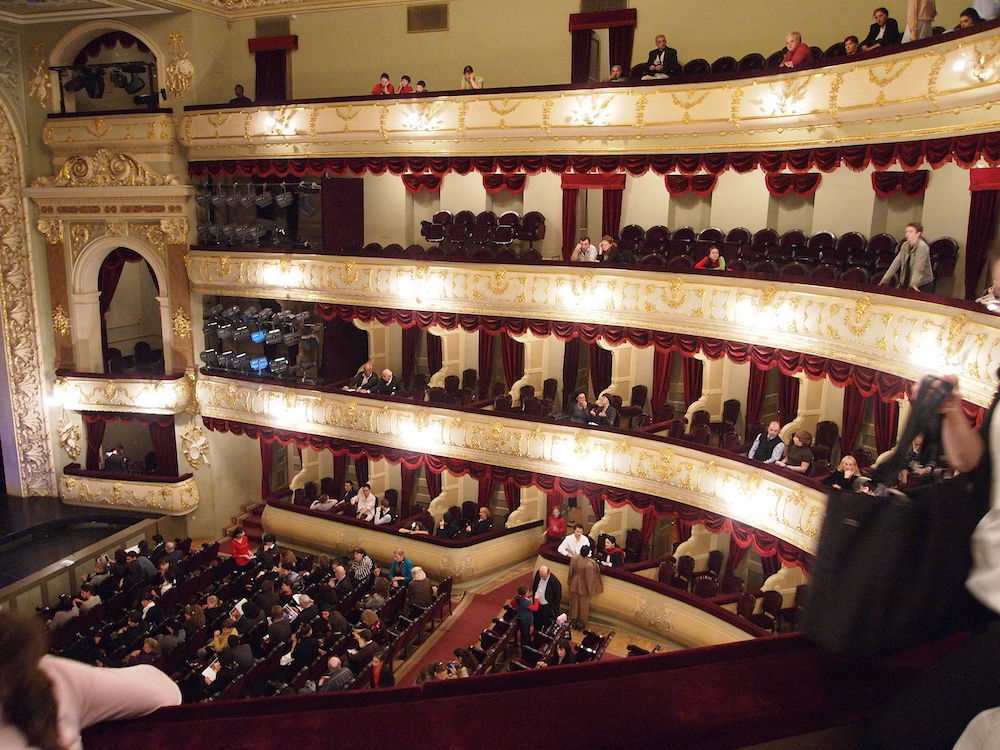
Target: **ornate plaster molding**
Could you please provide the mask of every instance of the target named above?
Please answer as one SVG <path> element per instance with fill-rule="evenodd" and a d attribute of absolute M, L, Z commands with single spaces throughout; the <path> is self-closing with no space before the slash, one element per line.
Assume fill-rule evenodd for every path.
<path fill-rule="evenodd" d="M 690 447 L 633 435 L 605 433 L 564 424 L 536 423 L 502 417 L 489 413 L 473 414 L 415 404 L 385 403 L 368 399 L 211 377 L 198 378 L 197 395 L 201 415 L 428 453 L 584 480 L 658 496 L 665 496 L 748 523 L 808 551 L 814 551 L 825 504 L 825 494 L 776 473 L 755 470 L 738 461 L 709 455 Z"/>
<path fill-rule="evenodd" d="M 37 222 L 37 227 L 40 233 L 45 237 L 48 244 L 60 244 L 63 240 L 63 224 L 62 220 L 54 219 L 39 219 Z"/>
<path fill-rule="evenodd" d="M 189 54 L 184 47 L 183 34 L 169 34 L 170 52 L 170 59 L 166 69 L 165 86 L 175 98 L 181 96 L 192 84 L 194 76 L 194 67 Z"/>
<path fill-rule="evenodd" d="M 99 148 L 132 153 L 171 154 L 177 150 L 176 133 L 172 116 L 164 113 L 138 112 L 134 113 L 110 115 L 98 113 L 70 118 L 49 119 L 42 131 L 42 142 L 56 154 L 68 156 Z"/>
<path fill-rule="evenodd" d="M 51 94 L 51 82 L 47 56 L 44 46 L 36 43 L 32 47 L 34 58 L 31 76 L 28 83 L 28 93 L 43 109 L 47 109 Z"/>
<path fill-rule="evenodd" d="M 778 286 L 768 281 L 688 273 L 649 273 L 608 269 L 586 270 L 561 266 L 419 263 L 403 260 L 192 251 L 187 266 L 193 292 L 235 296 L 260 296 L 370 306 L 374 300 L 382 307 L 530 318 L 543 309 L 547 319 L 623 326 L 696 335 L 778 347 L 848 362 L 916 380 L 926 373 L 929 363 L 952 368 L 959 375 L 964 397 L 986 407 L 996 387 L 994 376 L 1000 363 L 1000 338 L 996 316 L 914 299 L 791 282 Z"/>
<path fill-rule="evenodd" d="M 58 424 L 58 436 L 60 445 L 71 461 L 77 461 L 81 451 L 81 433 L 79 424 L 69 420 L 66 413 L 64 412 Z"/>
<path fill-rule="evenodd" d="M 184 375 L 172 380 L 144 379 L 125 379 L 66 376 L 57 378 L 53 388 L 53 396 L 66 409 L 80 411 L 139 412 L 155 414 L 180 414 L 192 408 L 194 403 L 194 389 L 193 376 Z"/>
<path fill-rule="evenodd" d="M 105 148 L 100 148 L 92 155 L 79 155 L 69 158 L 54 177 L 40 177 L 33 183 L 37 187 L 136 187 L 170 185 L 178 185 L 177 179 L 169 175 L 162 177 L 128 154 L 113 152 Z"/>
<path fill-rule="evenodd" d="M 40 327 L 36 291 L 27 236 L 22 187 L 23 173 L 19 158 L 20 149 L 8 114 L 0 110 L 0 302 L 9 394 L 11 400 L 15 443 L 11 448 L 17 456 L 19 489 L 23 495 L 53 495 L 56 487 L 48 420 L 44 409 Z"/>
<path fill-rule="evenodd" d="M 179 482 L 166 483 L 131 481 L 77 476 L 62 474 L 59 479 L 59 497 L 65 504 L 146 511 L 177 516 L 189 514 L 199 506 L 200 496 L 197 484 L 192 477 Z"/>
<path fill-rule="evenodd" d="M 182 442 L 182 452 L 192 469 L 198 470 L 203 462 L 206 466 L 210 465 L 209 444 L 206 433 L 199 425 L 192 423 L 180 435 Z"/>

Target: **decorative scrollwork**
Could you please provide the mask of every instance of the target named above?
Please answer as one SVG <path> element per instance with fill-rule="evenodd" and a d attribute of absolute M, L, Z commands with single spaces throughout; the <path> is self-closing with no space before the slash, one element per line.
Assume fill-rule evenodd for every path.
<path fill-rule="evenodd" d="M 178 185 L 177 180 L 171 176 L 163 176 L 159 175 L 128 154 L 116 153 L 102 147 L 94 154 L 89 156 L 83 155 L 68 158 L 56 176 L 38 178 L 34 184 L 41 187 L 76 187 L 145 186 Z"/>
<path fill-rule="evenodd" d="M 198 470 L 203 460 L 206 466 L 210 465 L 208 440 L 204 430 L 192 422 L 180 435 L 183 444 L 182 452 L 192 469 Z"/>
<path fill-rule="evenodd" d="M 71 329 L 71 324 L 70 319 L 65 310 L 61 304 L 57 304 L 53 311 L 53 326 L 56 333 L 63 337 L 69 336 Z"/>
<path fill-rule="evenodd" d="M 184 48 L 183 36 L 179 34 L 169 34 L 170 50 L 170 60 L 166 68 L 166 88 L 175 96 L 180 96 L 192 85 L 194 74 L 194 67 L 188 52 Z"/>

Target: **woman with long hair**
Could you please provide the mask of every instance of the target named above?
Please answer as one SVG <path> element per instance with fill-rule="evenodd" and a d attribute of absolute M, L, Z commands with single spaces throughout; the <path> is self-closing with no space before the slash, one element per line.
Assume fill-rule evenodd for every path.
<path fill-rule="evenodd" d="M 82 750 L 81 729 L 102 721 L 145 715 L 163 706 L 180 704 L 181 695 L 177 685 L 158 669 L 147 664 L 120 669 L 94 667 L 63 658 L 47 655 L 44 635 L 34 619 L 14 613 L 0 613 L 0 747 L 7 750 Z"/>

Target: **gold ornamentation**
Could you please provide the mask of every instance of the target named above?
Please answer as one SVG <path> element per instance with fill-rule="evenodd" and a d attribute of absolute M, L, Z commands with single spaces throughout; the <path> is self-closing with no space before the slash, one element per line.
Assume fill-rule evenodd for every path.
<path fill-rule="evenodd" d="M 128 154 L 114 153 L 107 149 L 102 148 L 90 156 L 73 156 L 65 162 L 56 176 L 38 178 L 33 185 L 41 187 L 101 187 L 122 186 L 126 187 L 147 186 L 178 185 L 177 180 L 171 176 L 160 176 Z"/>
<path fill-rule="evenodd" d="M 913 61 L 913 58 L 905 60 L 900 60 L 882 65 L 869 67 L 867 71 L 870 82 L 881 88 L 883 88 L 897 79 L 904 72 L 908 69 Z M 880 75 L 875 71 L 881 69 L 885 73 Z"/>
<path fill-rule="evenodd" d="M 179 339 L 186 340 L 190 339 L 192 335 L 192 327 L 190 318 L 182 307 L 178 306 L 172 317 L 172 325 L 174 333 Z"/>
<path fill-rule="evenodd" d="M 28 84 L 29 95 L 36 100 L 43 109 L 47 107 L 51 94 L 51 81 L 47 58 L 44 51 L 44 46 L 36 43 L 31 47 L 35 57 L 35 63 L 32 69 L 32 74 Z"/>
<path fill-rule="evenodd" d="M 356 268 L 356 263 L 352 261 L 348 261 L 340 271 L 339 275 L 342 282 L 347 286 L 353 286 L 359 280 L 359 274 Z"/>
<path fill-rule="evenodd" d="M 671 92 L 671 97 L 674 104 L 684 110 L 684 114 L 682 120 L 685 124 L 691 122 L 690 110 L 704 102 L 711 92 L 707 90 L 699 94 L 694 91 L 685 92 L 686 99 L 682 100 L 678 94 Z"/>
<path fill-rule="evenodd" d="M 165 85 L 173 96 L 179 97 L 192 85 L 194 74 L 194 67 L 188 52 L 184 48 L 183 36 L 179 34 L 169 34 L 170 59 L 166 69 L 166 76 Z"/>
<path fill-rule="evenodd" d="M 554 102 L 552 98 L 544 98 L 542 104 L 542 128 L 546 134 L 551 134 L 551 115 Z"/>
<path fill-rule="evenodd" d="M 729 120 L 735 127 L 739 128 L 741 120 L 740 110 L 744 91 L 742 87 L 733 87 L 730 105 L 730 116 Z"/>
<path fill-rule="evenodd" d="M 828 109 L 829 113 L 834 122 L 839 122 L 839 92 L 843 82 L 843 76 L 840 72 L 833 75 L 829 90 Z"/>
<path fill-rule="evenodd" d="M 61 304 L 57 304 L 52 313 L 54 330 L 62 337 L 68 337 L 71 331 L 71 324 L 68 316 Z"/>
<path fill-rule="evenodd" d="M 172 244 L 186 244 L 188 231 L 188 223 L 186 218 L 178 217 L 177 218 L 161 219 L 159 223 L 163 235 L 167 243 Z"/>
<path fill-rule="evenodd" d="M 343 122 L 343 132 L 350 132 L 350 121 L 358 116 L 360 109 L 352 105 L 340 106 L 333 108 L 336 114 Z"/>
<path fill-rule="evenodd" d="M 62 220 L 56 219 L 39 219 L 37 223 L 37 227 L 39 231 L 46 239 L 47 243 L 52 245 L 59 244 L 63 241 L 63 224 Z"/>
<path fill-rule="evenodd" d="M 57 429 L 59 442 L 64 451 L 73 462 L 77 461 L 79 457 L 81 448 L 80 443 L 81 435 L 79 426 L 68 419 L 65 411 L 60 419 Z"/>
<path fill-rule="evenodd" d="M 505 116 L 516 111 L 522 102 L 516 99 L 512 105 L 510 99 L 505 99 L 499 104 L 494 101 L 489 101 L 489 106 L 492 111 L 500 117 L 498 127 L 504 130 L 507 126 Z"/>
<path fill-rule="evenodd" d="M 210 465 L 208 440 L 204 431 L 193 422 L 180 434 L 182 442 L 182 452 L 192 469 L 198 470 L 203 460 L 206 466 Z"/>
<path fill-rule="evenodd" d="M 867 332 L 872 322 L 871 318 L 867 316 L 868 311 L 871 306 L 872 302 L 871 298 L 866 295 L 855 302 L 853 314 L 849 311 L 845 311 L 845 326 L 856 336 L 861 336 Z"/>
<path fill-rule="evenodd" d="M 647 93 L 641 93 L 636 99 L 634 120 L 633 127 L 641 133 L 645 127 L 645 111 L 647 104 Z"/>
<path fill-rule="evenodd" d="M 74 263 L 90 240 L 90 229 L 88 224 L 70 224 L 70 241 L 72 258 Z"/>
<path fill-rule="evenodd" d="M 59 496 L 66 504 L 145 510 L 168 515 L 184 515 L 197 508 L 200 499 L 197 485 L 193 477 L 181 482 L 170 483 L 131 481 L 126 482 L 92 477 L 81 477 L 62 475 L 59 482 Z"/>
<path fill-rule="evenodd" d="M 114 223 L 108 223 L 108 234 L 117 234 L 124 236 L 131 234 L 140 237 L 144 239 L 157 250 L 161 257 L 165 257 L 165 253 L 166 237 L 165 233 L 161 228 L 161 223 L 153 224 L 142 223 L 129 225 L 121 222 L 121 228 L 116 227 Z"/>

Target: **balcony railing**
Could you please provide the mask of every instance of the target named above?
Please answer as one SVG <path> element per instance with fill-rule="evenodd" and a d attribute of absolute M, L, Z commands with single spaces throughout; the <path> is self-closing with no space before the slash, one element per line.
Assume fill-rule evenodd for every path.
<path fill-rule="evenodd" d="M 200 493 L 192 474 L 186 474 L 176 477 L 160 477 L 129 475 L 120 475 L 82 469 L 75 463 L 64 468 L 59 478 L 59 496 L 62 501 L 71 505 L 145 511 L 168 515 L 186 515 L 199 507 Z"/>
<path fill-rule="evenodd" d="M 62 371 L 57 374 L 53 389 L 54 399 L 67 410 L 157 414 L 179 414 L 187 410 L 193 405 L 194 393 L 194 375 L 174 374 L 160 378 L 138 377 L 115 377 L 98 374 L 69 373 Z"/>

